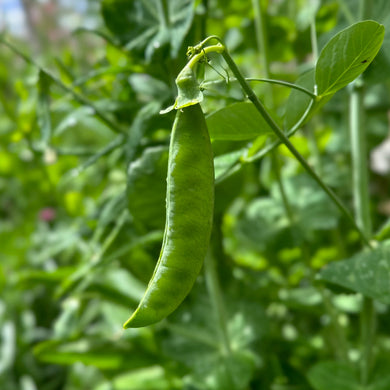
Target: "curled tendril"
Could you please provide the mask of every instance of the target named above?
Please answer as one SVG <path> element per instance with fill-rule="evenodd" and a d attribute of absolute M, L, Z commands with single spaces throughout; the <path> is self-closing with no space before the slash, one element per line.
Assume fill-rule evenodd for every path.
<path fill-rule="evenodd" d="M 203 52 L 204 54 L 205 55 L 203 42 L 195 46 L 189 46 L 186 53 L 188 60 L 189 60 L 195 56 Z"/>

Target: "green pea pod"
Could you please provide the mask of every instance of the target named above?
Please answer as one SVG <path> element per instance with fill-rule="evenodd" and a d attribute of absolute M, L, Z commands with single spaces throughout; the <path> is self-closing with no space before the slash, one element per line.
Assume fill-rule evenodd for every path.
<path fill-rule="evenodd" d="M 165 229 L 162 247 L 158 261 L 145 293 L 136 310 L 124 325 L 124 328 L 147 326 L 163 319 L 175 310 L 189 293 L 201 269 L 208 247 L 211 233 L 214 201 L 214 173 L 212 149 L 204 115 L 199 104 L 195 104 L 178 110 L 172 131 L 169 152 L 166 201 L 166 218 Z"/>

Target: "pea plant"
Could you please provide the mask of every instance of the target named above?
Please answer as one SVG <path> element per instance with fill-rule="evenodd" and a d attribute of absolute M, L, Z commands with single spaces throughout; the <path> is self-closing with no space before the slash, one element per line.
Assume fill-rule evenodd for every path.
<path fill-rule="evenodd" d="M 0 231 L 4 269 L 0 274 L 0 333 L 0 387 L 8 389 L 122 390 L 155 389 L 389 390 L 390 340 L 388 318 L 390 299 L 390 262 L 387 160 L 390 60 L 390 3 L 383 1 L 231 1 L 144 1 L 102 0 L 101 5 L 102 24 L 98 30 L 79 28 L 75 33 L 80 40 L 92 35 L 97 40 L 97 60 L 78 66 L 69 51 L 53 63 L 49 55 L 42 64 L 4 33 L 0 38 L 1 49 L 10 61 L 24 61 L 14 88 L 3 64 L 0 74 L 6 94 L 0 99 L 5 142 L 0 145 L 1 205 L 13 205 L 2 213 L 6 222 Z"/>

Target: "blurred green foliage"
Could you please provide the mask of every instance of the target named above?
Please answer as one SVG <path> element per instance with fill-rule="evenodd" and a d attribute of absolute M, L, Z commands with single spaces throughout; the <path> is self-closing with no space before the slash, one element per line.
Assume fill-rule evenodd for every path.
<path fill-rule="evenodd" d="M 341 389 L 338 379 L 355 390 L 358 382 L 359 332 L 357 321 L 362 305 L 362 293 L 378 299 L 378 288 L 388 294 L 388 263 L 386 245 L 382 243 L 372 256 L 360 252 L 359 237 L 283 146 L 253 163 L 244 163 L 236 173 L 223 180 L 223 173 L 242 158 L 242 151 L 267 146 L 269 129 L 262 129 L 261 136 L 247 144 L 251 121 L 244 124 L 245 136 L 226 139 L 217 124 L 213 145 L 217 178 L 215 221 L 211 250 L 216 261 L 226 313 L 226 326 L 231 348 L 228 354 L 222 349 L 221 323 L 202 274 L 184 304 L 166 320 L 150 328 L 123 330 L 122 325 L 139 301 L 157 260 L 163 233 L 167 147 L 174 114 L 159 115 L 159 111 L 172 104 L 176 97 L 175 78 L 186 62 L 186 48 L 215 33 L 222 38 L 246 77 L 263 77 L 264 71 L 256 37 L 253 1 L 191 0 L 104 0 L 100 2 L 101 19 L 98 29 L 77 29 L 77 51 L 64 45 L 54 58 L 49 51 L 35 55 L 24 41 L 4 34 L 0 37 L 14 46 L 0 45 L 0 388 L 6 390 L 47 390 L 270 389 L 274 390 Z M 356 1 L 261 0 L 269 52 L 270 77 L 312 87 L 314 61 L 310 33 L 314 23 L 320 49 L 336 33 L 359 19 Z M 348 205 L 352 203 L 349 135 L 347 130 L 348 88 L 342 89 L 291 139 L 295 146 Z M 372 150 L 388 136 L 390 33 L 390 2 L 376 1 L 369 17 L 388 26 L 381 51 L 364 75 L 367 149 Z M 221 108 L 245 98 L 235 82 L 228 80 L 226 66 L 219 57 L 211 55 L 209 64 L 199 68 L 199 80 L 206 79 L 204 109 L 211 123 Z M 277 121 L 289 129 L 295 124 L 308 104 L 306 96 L 282 86 L 257 83 L 254 87 L 259 97 L 268 103 Z M 376 357 L 371 384 L 361 389 L 387 389 L 390 341 L 387 300 L 378 300 Z M 387 220 L 389 216 L 388 175 L 371 174 L 371 213 L 378 240 L 389 239 Z M 358 266 L 359 260 L 373 271 L 367 276 Z M 29 54 L 27 63 L 11 47 Z M 343 281 L 343 275 L 356 275 L 360 280 Z"/>

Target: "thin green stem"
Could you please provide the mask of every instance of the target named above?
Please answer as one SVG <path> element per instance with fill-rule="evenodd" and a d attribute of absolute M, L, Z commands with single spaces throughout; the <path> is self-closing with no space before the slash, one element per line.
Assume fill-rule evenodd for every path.
<path fill-rule="evenodd" d="M 115 138 L 107 145 L 90 157 L 79 166 L 70 171 L 70 176 L 73 178 L 77 177 L 80 174 L 90 166 L 92 165 L 102 157 L 107 155 L 119 147 L 123 145 L 126 141 L 124 135 L 120 134 Z"/>
<path fill-rule="evenodd" d="M 353 171 L 353 191 L 354 205 L 357 222 L 360 227 L 369 238 L 372 233 L 372 226 L 369 206 L 370 202 L 368 189 L 369 185 L 368 180 L 366 142 L 364 120 L 364 106 L 363 102 L 364 96 L 364 90 L 361 78 L 354 83 L 350 92 L 349 121 L 351 144 L 351 155 Z M 373 363 L 372 348 L 374 341 L 376 317 L 372 299 L 365 297 L 360 319 L 361 329 L 361 358 L 360 362 L 361 370 L 361 382 L 363 385 L 367 384 L 371 368 Z"/>
<path fill-rule="evenodd" d="M 360 316 L 361 332 L 361 358 L 360 362 L 361 366 L 360 377 L 362 385 L 367 385 L 372 367 L 373 367 L 373 346 L 375 337 L 376 325 L 376 314 L 374 304 L 371 298 L 364 297 L 363 302 L 363 306 L 362 311 Z"/>
<path fill-rule="evenodd" d="M 158 5 L 158 9 L 161 21 L 163 26 L 166 27 L 170 24 L 168 7 L 167 0 L 161 0 L 157 3 Z"/>
<path fill-rule="evenodd" d="M 55 297 L 58 299 L 77 287 L 79 291 L 84 289 L 90 282 L 90 279 L 85 276 L 91 273 L 91 270 L 101 264 L 104 254 L 114 242 L 129 217 L 130 216 L 126 208 L 117 218 L 115 225 L 103 242 L 99 246 L 98 241 L 99 230 L 96 231 L 92 240 L 93 245 L 92 245 L 90 250 L 85 254 L 86 258 L 83 266 L 79 268 L 63 281 L 55 293 Z"/>
<path fill-rule="evenodd" d="M 202 0 L 202 4 L 204 8 L 205 13 L 204 11 L 203 23 L 204 27 L 202 29 L 202 33 L 203 33 L 202 37 L 206 36 L 207 30 L 207 23 L 209 11 L 209 0 Z"/>
<path fill-rule="evenodd" d="M 123 66 L 125 67 L 117 66 L 106 66 L 104 67 L 99 67 L 99 69 L 95 69 L 84 75 L 78 78 L 73 81 L 71 86 L 74 87 L 82 86 L 84 84 L 90 81 L 91 79 L 108 74 L 127 73 L 129 74 L 134 73 L 140 73 L 140 67 L 134 66 Z"/>
<path fill-rule="evenodd" d="M 349 348 L 347 340 L 345 336 L 345 332 L 341 326 L 338 317 L 338 313 L 330 299 L 331 295 L 329 291 L 325 290 L 323 287 L 319 287 L 319 291 L 322 297 L 325 308 L 331 320 L 331 325 L 334 331 L 333 333 L 336 340 L 337 345 L 335 347 L 335 352 L 336 356 L 346 362 L 348 361 L 348 352 Z"/>
<path fill-rule="evenodd" d="M 307 137 L 309 142 L 309 146 L 314 157 L 315 161 L 315 167 L 320 177 L 322 174 L 321 159 L 314 130 L 316 128 L 315 123 L 316 125 L 315 118 L 314 119 L 314 124 L 313 129 L 309 129 L 307 133 Z M 315 20 L 315 16 L 314 14 L 310 26 L 310 32 L 312 51 L 313 61 L 314 67 L 317 62 L 319 54 L 317 39 L 316 25 Z"/>
<path fill-rule="evenodd" d="M 308 173 L 327 194 L 334 203 L 350 222 L 358 232 L 363 242 L 369 247 L 372 247 L 368 239 L 364 233 L 356 223 L 352 215 L 351 214 L 338 197 L 322 180 L 313 170 L 307 162 L 292 144 L 288 138 L 273 119 L 268 113 L 263 105 L 240 72 L 237 66 L 228 52 L 226 47 L 222 54 L 229 67 L 237 79 L 248 98 L 254 105 L 259 112 L 263 117 L 274 132 Z"/>
<path fill-rule="evenodd" d="M 308 95 L 315 100 L 316 96 L 313 92 L 312 92 L 305 88 L 299 85 L 280 80 L 271 79 L 265 78 L 245 78 L 246 81 L 255 82 L 263 82 L 285 86 L 302 92 Z"/>
<path fill-rule="evenodd" d="M 351 145 L 351 153 L 353 172 L 353 183 L 354 205 L 357 223 L 364 232 L 366 236 L 370 237 L 372 233 L 370 212 L 369 205 L 369 196 L 368 187 L 369 189 L 367 166 L 368 166 L 364 127 L 364 108 L 363 104 L 364 92 L 361 82 L 356 81 L 350 93 L 349 122 Z"/>
<path fill-rule="evenodd" d="M 310 25 L 310 30 L 311 44 L 312 48 L 313 60 L 314 64 L 316 64 L 319 55 L 317 39 L 316 27 L 315 20 L 315 15 Z"/>
<path fill-rule="evenodd" d="M 206 44 L 207 43 L 212 40 L 215 40 L 222 45 L 223 45 L 223 43 L 221 39 L 216 35 L 212 35 L 207 37 L 197 45 L 195 46 L 198 47 L 204 47 Z"/>
<path fill-rule="evenodd" d="M 261 7 L 260 0 L 252 0 L 252 5 L 254 12 L 254 18 L 257 44 L 259 57 L 262 65 L 264 76 L 269 79 L 269 62 L 268 47 L 266 29 L 264 23 L 263 12 Z"/>
<path fill-rule="evenodd" d="M 215 45 L 209 46 L 204 48 L 202 47 L 201 51 L 198 53 L 193 55 L 188 62 L 185 67 L 189 67 L 189 68 L 193 69 L 196 64 L 202 59 L 204 58 L 204 56 L 210 53 L 222 53 L 225 49 L 223 45 L 221 44 L 217 44 Z M 202 43 L 196 46 L 197 47 L 211 39 L 217 39 L 214 37 L 208 37 L 209 39 L 204 40 Z"/>
<path fill-rule="evenodd" d="M 311 111 L 312 108 L 314 104 L 314 100 L 311 100 L 305 112 L 297 123 L 289 130 L 288 130 L 286 134 L 288 138 L 292 136 L 302 127 Z M 265 148 L 264 148 L 257 153 L 249 157 L 249 156 L 242 159 L 245 162 L 252 162 L 256 161 L 261 158 L 271 150 L 278 146 L 282 144 L 282 141 L 279 139 Z"/>
<path fill-rule="evenodd" d="M 373 0 L 361 0 L 360 3 L 360 13 L 359 11 L 360 20 L 366 20 L 371 18 L 372 9 L 374 4 Z"/>
<path fill-rule="evenodd" d="M 243 162 L 240 161 L 236 163 L 231 165 L 226 171 L 217 178 L 216 177 L 215 184 L 217 185 L 230 177 L 241 170 L 244 165 Z"/>
<path fill-rule="evenodd" d="M 370 215 L 369 204 L 367 158 L 367 152 L 365 147 L 366 139 L 365 135 L 364 98 L 364 91 L 362 79 L 356 80 L 350 93 L 350 120 L 351 150 L 353 170 L 353 182 L 355 206 L 355 210 L 358 222 L 366 235 L 372 236 L 372 225 Z M 364 296 L 363 307 L 360 318 L 361 332 L 361 384 L 366 385 L 369 381 L 370 372 L 373 366 L 373 347 L 375 339 L 376 323 L 376 314 L 373 299 Z M 360 0 L 360 20 L 369 19 L 373 5 L 373 0 Z"/>
<path fill-rule="evenodd" d="M 345 334 L 339 322 L 338 313 L 331 300 L 331 296 L 330 292 L 320 287 L 319 290 L 321 294 L 325 309 L 331 320 L 331 326 L 333 329 L 332 335 L 334 339 L 334 348 L 336 356 L 340 359 L 347 362 L 348 360 L 348 343 Z M 307 131 L 307 138 L 309 143 L 309 147 L 315 160 L 314 166 L 321 177 L 322 173 L 321 156 L 319 150 L 314 130 L 316 127 L 314 122 L 313 130 L 312 128 Z M 313 15 L 313 19 L 310 25 L 310 33 L 314 67 L 317 62 L 319 54 L 317 39 L 317 36 L 315 20 L 315 15 Z M 318 118 L 314 118 L 314 120 Z"/>
<path fill-rule="evenodd" d="M 214 309 L 213 312 L 215 313 L 217 322 L 218 323 L 221 337 L 221 342 L 222 350 L 225 355 L 231 355 L 231 345 L 227 327 L 227 319 L 226 312 L 223 300 L 219 281 L 215 266 L 215 261 L 210 249 L 205 260 L 205 273 L 206 283 L 210 298 Z"/>
<path fill-rule="evenodd" d="M 309 128 L 305 133 L 308 140 L 309 149 L 311 154 L 313 157 L 313 164 L 316 170 L 321 177 L 323 172 L 321 161 L 321 154 L 318 145 L 315 132 L 316 124 L 315 118 L 313 118 L 313 128 Z"/>
<path fill-rule="evenodd" d="M 263 78 L 245 78 L 246 81 L 253 82 L 263 82 L 267 83 L 280 85 L 294 89 L 302 92 L 314 99 L 317 97 L 314 93 L 303 87 L 299 85 L 287 82 L 287 81 L 273 79 Z M 218 84 L 225 81 L 223 80 L 215 80 L 206 82 L 201 83 L 202 87 L 207 87 L 208 85 L 217 84 Z M 229 81 L 232 82 L 239 81 L 235 78 L 229 78 Z"/>
<path fill-rule="evenodd" d="M 283 181 L 281 175 L 280 169 L 280 165 L 277 154 L 276 155 L 275 150 L 273 150 L 271 154 L 272 157 L 273 171 L 275 174 L 277 181 L 283 205 L 285 209 L 290 225 L 293 226 L 294 220 L 294 215 L 284 187 Z"/>
<path fill-rule="evenodd" d="M 314 67 L 318 60 L 319 52 L 318 47 L 316 27 L 316 16 L 314 13 L 310 25 L 310 33 L 312 52 L 313 62 Z M 315 166 L 319 175 L 321 176 L 322 172 L 320 161 L 320 156 L 314 130 L 309 130 L 308 135 L 309 145 L 311 148 L 312 153 L 315 159 Z M 312 127 L 315 128 L 315 126 Z"/>
<path fill-rule="evenodd" d="M 349 24 L 352 24 L 356 22 L 355 17 L 354 17 L 345 0 L 339 0 L 339 2 L 340 8 L 344 15 L 346 19 Z"/>
<path fill-rule="evenodd" d="M 265 78 L 269 79 L 270 71 L 270 66 L 268 44 L 267 32 L 264 21 L 264 16 L 263 11 L 260 0 L 252 0 L 252 4 L 254 11 L 254 19 L 256 34 L 256 38 L 258 49 L 258 53 L 262 67 L 263 75 L 264 73 Z M 267 99 L 267 102 L 272 108 L 273 104 L 273 97 L 272 88 L 268 87 L 265 94 L 265 99 Z"/>

